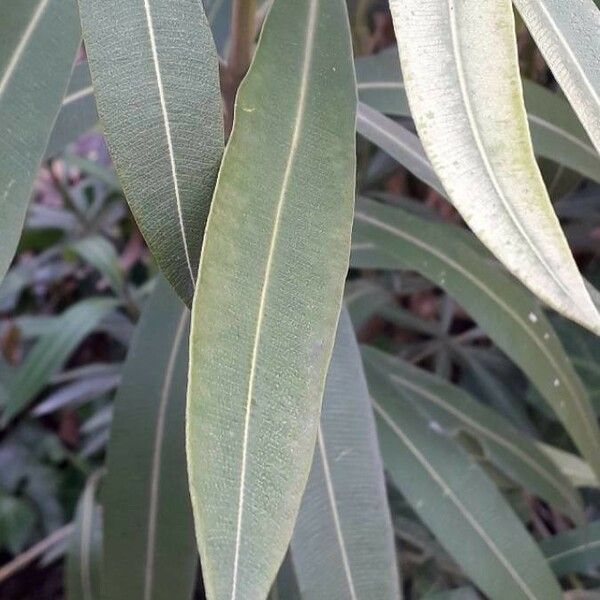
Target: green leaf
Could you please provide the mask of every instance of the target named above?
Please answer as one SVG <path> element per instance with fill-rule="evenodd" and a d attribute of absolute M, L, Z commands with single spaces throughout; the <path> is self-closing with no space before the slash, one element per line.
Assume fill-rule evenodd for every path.
<path fill-rule="evenodd" d="M 184 424 L 187 372 L 189 312 L 162 278 L 144 309 L 129 351 L 123 374 L 123 381 L 117 393 L 107 460 L 107 476 L 103 491 L 105 514 L 104 544 L 105 550 L 104 586 L 106 597 L 112 600 L 143 598 L 150 600 L 188 600 L 192 594 L 198 562 L 185 466 Z"/>
<path fill-rule="evenodd" d="M 351 316 L 352 322 L 357 330 L 367 323 L 371 317 L 375 314 L 383 307 L 391 303 L 393 298 L 391 294 L 382 287 L 366 279 L 361 278 L 347 282 L 344 299 L 345 304 Z"/>
<path fill-rule="evenodd" d="M 586 573 L 600 566 L 600 520 L 573 530 L 567 531 L 541 541 L 540 546 L 547 558 L 549 564 L 556 575 L 561 576 L 571 573 Z"/>
<path fill-rule="evenodd" d="M 593 180 L 600 182 L 600 157 L 581 126 L 577 117 L 567 102 L 560 96 L 532 81 L 524 79 L 522 82 L 528 122 L 536 156 L 546 158 L 575 171 Z M 358 58 L 356 64 L 359 96 L 360 100 L 376 110 L 389 115 L 400 117 L 410 117 L 410 111 L 400 67 L 397 50 L 393 49 L 384 51 L 376 55 Z"/>
<path fill-rule="evenodd" d="M 539 447 L 557 466 L 560 470 L 571 482 L 575 487 L 583 487 L 600 488 L 600 483 L 597 476 L 587 463 L 578 456 L 560 449 L 553 446 L 538 442 Z"/>
<path fill-rule="evenodd" d="M 47 384 L 51 376 L 62 366 L 77 347 L 118 304 L 114 299 L 96 298 L 82 301 L 63 312 L 43 334 L 31 350 L 10 381 L 8 388 L 9 400 L 2 415 L 2 425 L 6 426 L 14 417 L 26 407 Z"/>
<path fill-rule="evenodd" d="M 223 148 L 223 125 L 216 50 L 202 4 L 197 0 L 184 0 L 174 3 L 167 0 L 146 0 L 138 2 L 79 0 L 84 37 L 99 112 L 112 156 L 127 198 L 136 219 L 159 265 L 172 285 L 187 304 L 191 303 L 204 229 Z"/>
<path fill-rule="evenodd" d="M 70 248 L 84 260 L 106 277 L 114 291 L 118 294 L 123 294 L 125 287 L 124 276 L 118 261 L 118 257 L 114 247 L 110 242 L 100 235 L 85 237 L 73 243 Z"/>
<path fill-rule="evenodd" d="M 558 600 L 562 597 L 560 589 L 539 550 L 505 500 L 483 471 L 451 440 L 434 431 L 409 403 L 397 401 L 395 390 L 383 382 L 375 389 L 371 388 L 382 454 L 391 478 L 419 516 L 477 586 L 493 600 L 522 599 Z"/>
<path fill-rule="evenodd" d="M 45 158 L 50 158 L 64 150 L 66 146 L 97 125 L 98 119 L 94 91 L 87 61 L 84 61 L 75 66 L 57 118 L 45 152 Z"/>
<path fill-rule="evenodd" d="M 600 70 L 598 66 L 600 59 L 600 52 L 596 43 L 600 24 L 600 11 L 592 0 L 579 0 L 567 3 L 561 0 L 514 0 L 514 3 L 553 73 L 586 129 L 596 148 L 600 153 Z"/>
<path fill-rule="evenodd" d="M 76 51 L 80 41 L 80 34 L 75 0 L 11 0 L 3 3 L 0 25 L 0 133 L 0 249 L 0 280 L 4 277 L 16 250 L 21 233 L 35 177 L 67 85 Z"/>
<path fill-rule="evenodd" d="M 96 500 L 97 490 L 101 475 L 100 471 L 89 477 L 77 507 L 74 524 L 74 529 L 70 539 L 66 564 L 66 600 L 101 600 L 101 575 L 103 549 L 102 544 L 102 510 Z"/>
<path fill-rule="evenodd" d="M 579 522 L 585 521 L 582 502 L 576 491 L 552 461 L 529 439 L 517 430 L 499 414 L 478 402 L 463 390 L 432 374 L 374 348 L 364 347 L 362 351 L 365 362 L 368 366 L 369 380 L 376 382 L 383 377 L 397 389 L 403 398 L 407 398 L 442 429 L 455 436 L 463 430 L 474 436 L 484 449 L 486 457 L 502 471 L 525 489 L 529 490 Z"/>
<path fill-rule="evenodd" d="M 354 267 L 387 269 L 406 268 L 416 270 L 448 291 L 486 332 L 499 347 L 523 370 L 555 412 L 593 469 L 600 475 L 600 435 L 588 395 L 547 319 L 532 296 L 512 278 L 488 261 L 485 252 L 477 251 L 479 244 L 465 244 L 464 231 L 446 224 L 430 222 L 395 207 L 390 207 L 362 198 L 356 209 L 351 263 Z"/>
<path fill-rule="evenodd" d="M 509 0 L 471 0 L 459 2 L 455 0 L 390 0 L 390 4 L 411 111 L 422 142 L 449 197 L 472 230 L 509 269 L 552 308 L 600 334 L 600 314 L 592 302 L 554 212 L 533 154 L 520 82 L 513 13 Z"/>
<path fill-rule="evenodd" d="M 211 600 L 266 597 L 287 548 L 311 465 L 326 374 L 332 350 L 347 268 L 355 182 L 355 82 L 345 0 L 277 0 L 268 15 L 253 64 L 237 95 L 233 131 L 222 164 L 206 232 L 192 318 L 191 357 L 187 422 L 188 469 L 206 591 Z"/>
<path fill-rule="evenodd" d="M 341 315 L 336 340 L 325 387 L 321 420 L 313 463 L 290 546 L 292 559 L 303 600 L 329 600 L 353 598 L 397 600 L 400 596 L 394 539 L 371 405 L 356 339 L 348 313 L 344 308 Z"/>
<path fill-rule="evenodd" d="M 451 590 L 429 594 L 422 600 L 479 600 L 480 597 L 474 589 L 470 587 L 462 587 Z"/>

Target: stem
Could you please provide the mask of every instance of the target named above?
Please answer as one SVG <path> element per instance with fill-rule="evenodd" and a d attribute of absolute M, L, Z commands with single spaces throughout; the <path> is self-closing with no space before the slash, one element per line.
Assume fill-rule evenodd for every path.
<path fill-rule="evenodd" d="M 256 29 L 255 23 L 256 7 L 256 0 L 234 0 L 231 15 L 231 32 L 230 43 L 226 67 L 223 79 L 223 88 L 225 119 L 225 133 L 227 138 L 230 134 L 233 122 L 233 113 L 235 97 L 240 84 L 250 65 L 253 51 L 253 45 Z"/>

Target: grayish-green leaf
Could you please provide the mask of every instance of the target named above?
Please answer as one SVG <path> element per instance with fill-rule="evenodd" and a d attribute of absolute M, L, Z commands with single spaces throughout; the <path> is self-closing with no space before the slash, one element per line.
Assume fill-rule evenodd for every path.
<path fill-rule="evenodd" d="M 141 0 L 136 2 L 79 0 L 81 19 L 98 108 L 111 153 L 127 198 L 140 228 L 165 275 L 185 302 L 191 303 L 205 225 L 223 148 L 223 125 L 216 50 L 202 4 L 197 0 L 184 0 L 174 3 L 167 0 Z"/>
<path fill-rule="evenodd" d="M 591 524 L 574 529 L 543 540 L 540 545 L 551 567 L 557 576 L 561 576 L 571 573 L 585 573 L 597 568 L 600 564 L 600 521 L 596 521 Z"/>
<path fill-rule="evenodd" d="M 556 413 L 591 466 L 600 475 L 600 435 L 587 392 L 576 373 L 549 322 L 533 297 L 513 279 L 486 259 L 485 253 L 476 249 L 479 244 L 466 244 L 461 231 L 450 225 L 426 221 L 399 208 L 394 208 L 361 198 L 356 209 L 351 263 L 354 267 L 389 269 L 406 268 L 418 271 L 447 290 L 488 334 L 499 347 L 523 370 Z"/>
<path fill-rule="evenodd" d="M 575 171 L 589 178 L 600 182 L 600 157 L 588 138 L 577 117 L 567 102 L 560 96 L 532 81 L 524 79 L 522 82 L 528 122 L 535 152 L 537 156 L 546 158 Z M 363 102 L 380 112 L 397 117 L 410 117 L 410 112 L 397 51 L 393 49 L 384 51 L 376 55 L 358 58 L 356 62 L 359 98 Z"/>
<path fill-rule="evenodd" d="M 600 50 L 598 42 L 598 33 L 600 29 L 600 11 L 592 0 L 571 0 L 567 3 L 562 0 L 514 0 L 514 3 L 561 87 L 574 108 L 598 151 L 600 151 Z"/>
<path fill-rule="evenodd" d="M 313 464 L 291 542 L 291 555 L 303 600 L 373 600 L 398 600 L 400 594 L 393 533 L 371 405 L 358 348 L 348 313 L 343 309 L 325 388 L 321 418 Z"/>
<path fill-rule="evenodd" d="M 67 310 L 56 319 L 31 350 L 9 383 L 8 389 L 9 401 L 2 415 L 2 422 L 4 426 L 30 403 L 48 382 L 51 376 L 60 368 L 86 336 L 94 330 L 102 319 L 108 315 L 118 304 L 114 299 L 97 298 L 82 301 Z"/>
<path fill-rule="evenodd" d="M 65 91 L 80 38 L 78 18 L 75 0 L 8 0 L 2 3 L 0 25 L 0 265 L 0 280 L 4 277 L 18 244 L 33 183 Z"/>
<path fill-rule="evenodd" d="M 383 377 L 394 385 L 402 398 L 408 398 L 425 414 L 447 432 L 455 436 L 464 430 L 475 437 L 483 447 L 488 459 L 520 485 L 538 495 L 556 508 L 580 522 L 584 521 L 582 502 L 576 491 L 556 466 L 532 441 L 515 429 L 499 414 L 478 402 L 461 389 L 432 374 L 374 348 L 363 347 L 363 355 L 371 378 L 375 381 Z"/>
<path fill-rule="evenodd" d="M 266 597 L 287 548 L 311 465 L 326 374 L 333 345 L 347 267 L 354 194 L 355 162 L 355 82 L 345 0 L 276 0 L 267 18 L 253 64 L 237 95 L 233 132 L 225 153 L 207 227 L 193 309 L 187 427 L 188 469 L 205 585 L 209 600 L 234 600 Z"/>
<path fill-rule="evenodd" d="M 103 493 L 105 512 L 105 551 L 104 586 L 106 597 L 112 600 L 190 600 L 194 584 L 198 557 L 195 542 L 185 466 L 184 424 L 187 373 L 189 312 L 164 280 L 160 280 L 143 312 L 123 370 L 123 382 L 117 393 L 107 461 L 107 475 Z"/>
<path fill-rule="evenodd" d="M 393 297 L 387 290 L 367 279 L 360 278 L 347 283 L 344 298 L 345 304 L 349 312 L 354 327 L 358 330 L 382 307 L 391 304 Z"/>
<path fill-rule="evenodd" d="M 578 456 L 550 445 L 538 442 L 539 447 L 557 466 L 564 475 L 569 478 L 573 485 L 577 487 L 583 487 L 600 488 L 600 483 L 598 478 L 588 464 Z"/>
<path fill-rule="evenodd" d="M 392 0 L 390 4 L 411 112 L 424 147 L 450 199 L 473 231 L 520 280 L 554 309 L 600 334 L 600 314 L 592 302 L 555 215 L 534 156 L 528 128 L 520 80 L 511 0 Z"/>
<path fill-rule="evenodd" d="M 66 565 L 66 600 L 101 600 L 102 554 L 102 509 L 96 500 L 97 490 L 101 475 L 99 471 L 90 476 L 76 509 L 74 527 L 69 544 Z"/>
<path fill-rule="evenodd" d="M 45 158 L 50 158 L 64 150 L 66 146 L 98 124 L 98 118 L 92 82 L 87 61 L 83 61 L 74 67 L 70 82 L 62 102 L 61 107 L 45 151 Z"/>
<path fill-rule="evenodd" d="M 386 467 L 396 485 L 419 516 L 477 586 L 493 600 L 559 600 L 562 596 L 558 585 L 539 550 L 503 497 L 481 469 L 451 440 L 434 431 L 409 403 L 399 402 L 394 389 L 380 381 L 376 389 L 371 388 L 381 448 Z"/>

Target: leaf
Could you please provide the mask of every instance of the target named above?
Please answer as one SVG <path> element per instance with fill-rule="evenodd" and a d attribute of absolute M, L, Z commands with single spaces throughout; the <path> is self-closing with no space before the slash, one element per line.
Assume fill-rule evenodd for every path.
<path fill-rule="evenodd" d="M 596 473 L 600 474 L 600 436 L 587 393 L 571 364 L 549 322 L 531 295 L 509 276 L 486 260 L 486 254 L 475 249 L 480 245 L 466 244 L 460 229 L 441 223 L 428 222 L 397 207 L 388 207 L 366 199 L 360 199 L 356 209 L 351 263 L 352 267 L 389 269 L 402 268 L 414 269 L 438 284 L 453 296 L 491 338 L 525 373 L 552 408 Z"/>
<path fill-rule="evenodd" d="M 566 477 L 562 475 L 555 465 L 534 443 L 516 429 L 498 413 L 487 408 L 461 389 L 432 374 L 374 348 L 363 347 L 362 352 L 369 376 L 369 382 L 378 382 L 383 377 L 399 391 L 402 398 L 410 401 L 442 429 L 455 437 L 463 430 L 474 436 L 484 449 L 486 457 L 502 471 L 521 486 L 531 491 L 577 521 L 585 522 L 581 499 Z"/>
<path fill-rule="evenodd" d="M 392 480 L 423 521 L 476 585 L 493 600 L 543 599 L 548 600 L 562 598 L 561 591 L 537 547 L 499 492 L 480 468 L 451 440 L 436 433 L 409 403 L 396 401 L 394 390 L 384 383 L 375 389 L 371 388 L 382 455 Z"/>
<path fill-rule="evenodd" d="M 541 541 L 540 546 L 547 558 L 549 564 L 556 575 L 561 576 L 571 573 L 586 573 L 600 566 L 600 521 L 596 521 L 585 526 L 564 532 Z"/>
<path fill-rule="evenodd" d="M 347 282 L 344 299 L 347 308 L 350 314 L 352 322 L 358 331 L 364 325 L 383 307 L 391 303 L 393 297 L 386 289 L 366 279 L 362 278 Z"/>
<path fill-rule="evenodd" d="M 90 476 L 77 506 L 74 527 L 69 544 L 66 565 L 66 600 L 100 600 L 101 596 L 102 536 L 102 515 L 101 508 L 96 501 L 97 489 L 102 472 L 97 472 Z"/>
<path fill-rule="evenodd" d="M 451 200 L 472 230 L 517 277 L 552 308 L 600 334 L 600 315 L 589 296 L 553 210 L 532 150 L 521 89 L 516 46 L 514 20 L 510 1 L 391 0 L 390 4 L 411 112 L 421 139 L 434 168 Z"/>
<path fill-rule="evenodd" d="M 16 251 L 35 177 L 67 85 L 76 51 L 80 41 L 80 33 L 75 0 L 10 0 L 3 3 L 0 26 L 0 146 L 0 282 L 4 276 Z"/>
<path fill-rule="evenodd" d="M 71 143 L 97 125 L 98 118 L 93 86 L 87 61 L 84 61 L 75 66 L 57 118 L 45 152 L 45 159 L 50 158 L 62 151 Z"/>
<path fill-rule="evenodd" d="M 423 600 L 479 600 L 480 597 L 472 587 L 463 587 L 427 595 Z"/>
<path fill-rule="evenodd" d="M 86 262 L 93 266 L 98 271 L 108 280 L 115 293 L 122 295 L 125 290 L 125 285 L 124 276 L 118 261 L 118 256 L 114 247 L 110 242 L 100 235 L 87 236 L 71 244 L 70 248 Z"/>
<path fill-rule="evenodd" d="M 311 465 L 326 374 L 332 350 L 347 267 L 354 195 L 355 157 L 355 83 L 345 0 L 276 0 L 268 16 L 251 69 L 237 94 L 233 132 L 223 160 L 207 228 L 192 316 L 191 358 L 187 421 L 188 470 L 205 585 L 210 600 L 266 597 L 287 548 Z"/>
<path fill-rule="evenodd" d="M 579 457 L 573 454 L 543 443 L 538 443 L 538 445 L 558 467 L 565 476 L 569 478 L 573 485 L 577 487 L 585 487 L 600 488 L 600 484 L 597 477 L 588 464 Z"/>
<path fill-rule="evenodd" d="M 530 80 L 523 79 L 522 83 L 529 127 L 533 143 L 535 154 L 574 170 L 595 181 L 600 181 L 600 158 L 568 103 L 557 94 Z M 358 58 L 356 64 L 359 97 L 361 101 L 380 112 L 397 117 L 409 117 L 410 112 L 397 51 L 393 48 L 375 55 Z"/>
<path fill-rule="evenodd" d="M 20 366 L 8 385 L 9 400 L 2 415 L 2 426 L 5 426 L 35 398 L 47 384 L 51 376 L 62 366 L 77 347 L 118 304 L 115 300 L 106 298 L 96 298 L 82 301 L 66 310 L 40 338 Z"/>
<path fill-rule="evenodd" d="M 189 313 L 165 281 L 161 279 L 144 309 L 129 351 L 123 374 L 123 381 L 117 393 L 107 461 L 107 476 L 103 491 L 105 514 L 105 558 L 104 581 L 105 597 L 114 600 L 140 598 L 148 600 L 190 600 L 194 585 L 198 558 L 195 543 L 185 467 L 184 425 Z"/>
<path fill-rule="evenodd" d="M 598 67 L 600 56 L 597 41 L 597 35 L 600 28 L 600 11 L 592 0 L 577 0 L 567 3 L 560 0 L 514 0 L 515 5 L 557 80 L 586 129 L 596 148 L 600 153 L 600 71 Z"/>
<path fill-rule="evenodd" d="M 223 149 L 223 125 L 216 50 L 201 2 L 197 0 L 184 0 L 174 3 L 167 0 L 145 0 L 138 2 L 79 0 L 84 37 L 99 112 L 112 156 L 127 198 L 136 219 L 159 265 L 172 285 L 187 304 L 191 303 L 205 224 Z"/>
<path fill-rule="evenodd" d="M 440 194 L 445 195 L 442 185 L 425 154 L 419 139 L 412 133 L 402 126 L 361 102 L 358 106 L 357 119 L 357 131 L 367 139 L 381 148 L 392 157 L 402 164 L 408 170 Z"/>
<path fill-rule="evenodd" d="M 394 539 L 371 405 L 356 340 L 348 312 L 343 308 L 326 383 L 320 424 L 312 467 L 291 542 L 291 555 L 303 600 L 385 599 L 396 600 L 400 597 Z"/>

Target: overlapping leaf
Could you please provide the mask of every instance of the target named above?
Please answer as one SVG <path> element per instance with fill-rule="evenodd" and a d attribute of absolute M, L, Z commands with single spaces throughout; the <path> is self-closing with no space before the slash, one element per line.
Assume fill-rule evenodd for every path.
<path fill-rule="evenodd" d="M 216 50 L 202 4 L 197 0 L 184 0 L 174 4 L 166 0 L 146 0 L 135 2 L 80 0 L 80 13 L 98 109 L 112 156 L 129 203 L 145 238 L 165 275 L 185 302 L 191 303 L 205 225 L 223 148 L 223 125 Z"/>
<path fill-rule="evenodd" d="M 80 38 L 78 19 L 75 0 L 9 0 L 3 3 L 0 24 L 0 239 L 0 281 L 4 276 L 14 255 L 21 233 L 34 180 L 66 88 Z"/>
<path fill-rule="evenodd" d="M 593 146 L 568 103 L 558 95 L 532 81 L 524 79 L 522 83 L 529 127 L 536 155 L 553 161 L 596 181 L 600 181 L 600 157 Z M 404 83 L 402 79 L 398 54 L 395 50 L 388 50 L 376 55 L 359 58 L 356 63 L 359 96 L 360 100 L 378 111 L 393 116 L 405 117 L 410 116 L 410 111 Z"/>
<path fill-rule="evenodd" d="M 357 205 L 353 238 L 352 266 L 385 269 L 406 268 L 415 269 L 448 291 L 499 346 L 524 371 L 553 409 L 596 473 L 600 473 L 600 435 L 587 393 L 563 349 L 549 322 L 531 295 L 516 282 L 487 260 L 485 254 L 465 242 L 459 229 L 445 224 L 426 221 L 401 209 L 362 199 Z"/>
<path fill-rule="evenodd" d="M 533 291 L 553 308 L 596 332 L 600 332 L 600 315 L 589 296 L 553 210 L 533 154 L 522 95 L 518 66 L 513 13 L 509 0 L 462 1 L 448 0 L 391 0 L 390 5 L 398 41 L 407 94 L 414 120 L 427 153 L 449 197 L 471 228 L 505 265 Z"/>
<path fill-rule="evenodd" d="M 540 551 L 500 493 L 480 468 L 451 440 L 434 431 L 409 403 L 399 402 L 394 389 L 385 382 L 379 382 L 377 388 L 371 388 L 382 454 L 390 476 L 410 504 L 424 522 L 477 586 L 493 600 L 535 600 L 559 600 L 562 596 L 560 589 Z"/>
<path fill-rule="evenodd" d="M 291 556 L 302 598 L 306 600 L 386 599 L 397 600 L 400 596 L 393 534 L 371 406 L 358 348 L 348 313 L 344 308 L 341 315 L 335 345 L 325 388 L 321 418 L 313 464 L 291 542 Z"/>
<path fill-rule="evenodd" d="M 362 349 L 365 362 L 369 365 L 370 381 L 377 382 L 382 376 L 398 389 L 402 398 L 412 400 L 420 410 L 447 432 L 454 434 L 465 431 L 474 436 L 483 447 L 489 460 L 522 486 L 538 495 L 579 522 L 584 521 L 582 500 L 568 480 L 548 457 L 529 439 L 517 431 L 499 414 L 473 399 L 461 389 L 437 377 L 376 349 L 366 347 Z"/>
<path fill-rule="evenodd" d="M 123 382 L 117 394 L 107 461 L 107 475 L 103 493 L 105 512 L 104 546 L 105 550 L 104 585 L 106 597 L 113 600 L 139 598 L 150 600 L 189 600 L 195 583 L 197 556 L 185 466 L 184 423 L 187 370 L 189 313 L 165 281 L 161 280 L 144 310 L 123 371 Z"/>
<path fill-rule="evenodd" d="M 355 84 L 345 2 L 341 0 L 276 0 L 265 24 L 253 64 L 237 95 L 233 132 L 222 165 L 208 223 L 192 317 L 190 377 L 188 392 L 187 443 L 191 492 L 206 589 L 210 600 L 266 597 L 289 543 L 302 493 L 310 470 L 326 373 L 333 344 L 347 266 L 354 193 L 355 151 Z"/>

